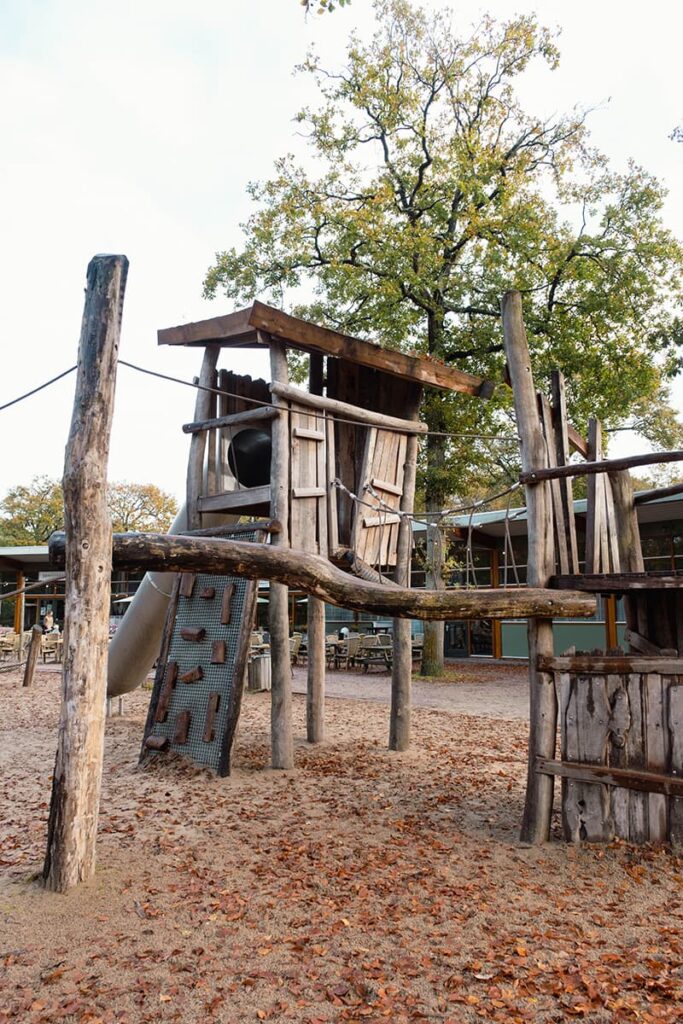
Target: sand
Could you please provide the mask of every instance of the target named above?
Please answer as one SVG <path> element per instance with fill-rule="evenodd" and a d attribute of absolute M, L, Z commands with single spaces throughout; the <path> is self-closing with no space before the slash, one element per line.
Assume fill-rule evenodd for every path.
<path fill-rule="evenodd" d="M 330 1021 L 507 1021 L 673 1021 L 683 1019 L 682 862 L 677 852 L 665 848 L 569 847 L 558 838 L 539 848 L 522 848 L 517 841 L 525 771 L 526 724 L 521 718 L 485 716 L 448 708 L 415 708 L 413 749 L 401 756 L 387 751 L 388 713 L 379 700 L 328 699 L 326 743 L 314 748 L 304 743 L 305 698 L 294 696 L 296 769 L 285 774 L 268 769 L 269 695 L 246 695 L 231 779 L 219 780 L 174 758 L 141 770 L 136 763 L 149 693 L 141 691 L 125 699 L 124 714 L 108 719 L 96 878 L 65 895 L 46 894 L 36 877 L 42 865 L 59 699 L 59 673 L 40 670 L 33 690 L 18 689 L 18 672 L 0 672 L 0 1022 L 104 1024 L 157 1022 Z"/>

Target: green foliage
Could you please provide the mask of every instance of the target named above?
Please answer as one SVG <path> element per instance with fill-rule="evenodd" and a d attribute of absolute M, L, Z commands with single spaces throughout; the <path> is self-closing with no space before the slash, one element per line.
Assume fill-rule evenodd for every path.
<path fill-rule="evenodd" d="M 286 295 L 307 290 L 313 298 L 293 311 L 346 332 L 371 337 L 388 346 L 424 352 L 466 370 L 500 380 L 504 364 L 498 302 L 508 288 L 520 289 L 538 385 L 544 387 L 551 369 L 558 366 L 566 375 L 570 417 L 583 432 L 592 414 L 612 428 L 635 414 L 640 430 L 656 444 L 668 443 L 682 431 L 668 405 L 667 383 L 681 367 L 682 248 L 660 221 L 664 191 L 656 179 L 635 164 L 616 171 L 589 144 L 585 110 L 542 120 L 521 108 L 514 84 L 534 60 L 555 69 L 560 58 L 553 36 L 529 15 L 499 23 L 486 16 L 471 35 L 456 35 L 446 9 L 430 16 L 405 0 L 376 0 L 378 31 L 368 44 L 352 36 L 343 68 L 329 71 L 312 54 L 301 69 L 316 79 L 320 105 L 299 112 L 297 125 L 307 136 L 316 162 L 303 166 L 287 155 L 276 163 L 274 177 L 249 187 L 256 209 L 244 225 L 244 245 L 219 253 L 205 280 L 205 293 L 249 302 L 257 294 L 280 305 Z M 460 443 L 431 438 L 424 463 L 426 504 L 436 507 L 502 456 L 486 444 Z M 508 429 L 510 396 L 501 386 L 492 402 L 434 393 L 427 396 L 424 415 L 432 431 L 488 433 Z"/>
<path fill-rule="evenodd" d="M 52 533 L 63 528 L 64 520 L 62 485 L 46 476 L 37 476 L 27 485 L 19 485 L 10 489 L 5 497 L 0 503 L 0 544 L 6 546 L 43 545 Z"/>
<path fill-rule="evenodd" d="M 60 482 L 44 476 L 33 477 L 29 485 L 19 485 L 10 489 L 0 504 L 0 546 L 38 545 L 45 544 L 52 533 L 64 528 L 63 492 Z M 177 511 L 177 501 L 153 484 L 110 483 L 108 490 L 108 503 L 114 531 L 166 532 Z"/>

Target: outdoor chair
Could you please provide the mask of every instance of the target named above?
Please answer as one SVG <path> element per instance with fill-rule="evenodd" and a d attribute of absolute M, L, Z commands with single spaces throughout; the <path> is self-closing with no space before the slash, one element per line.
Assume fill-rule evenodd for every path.
<path fill-rule="evenodd" d="M 360 647 L 361 637 L 357 635 L 348 637 L 337 645 L 334 660 L 335 668 L 351 668 L 355 663 L 355 659 Z"/>

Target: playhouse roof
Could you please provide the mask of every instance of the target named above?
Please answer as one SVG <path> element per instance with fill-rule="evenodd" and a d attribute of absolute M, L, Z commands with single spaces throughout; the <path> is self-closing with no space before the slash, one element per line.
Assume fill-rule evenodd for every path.
<path fill-rule="evenodd" d="M 355 338 L 292 316 L 256 300 L 252 305 L 227 315 L 159 330 L 158 344 L 197 346 L 217 343 L 224 347 L 260 347 L 264 344 L 259 338 L 259 332 L 274 336 L 291 348 L 336 357 L 422 384 L 487 397 L 492 389 L 490 383 L 433 359 L 386 349 L 375 343 Z"/>

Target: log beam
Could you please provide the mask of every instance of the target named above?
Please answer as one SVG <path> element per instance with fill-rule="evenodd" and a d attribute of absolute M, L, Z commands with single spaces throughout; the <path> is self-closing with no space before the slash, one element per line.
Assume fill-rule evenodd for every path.
<path fill-rule="evenodd" d="M 523 618 L 536 615 L 547 617 L 591 617 L 596 611 L 595 597 L 585 593 L 531 587 L 519 589 L 456 589 L 435 591 L 384 586 L 350 576 L 320 556 L 298 550 L 232 540 L 157 534 L 131 534 L 114 534 L 113 561 L 115 569 L 174 572 L 204 572 L 219 575 L 235 575 L 253 579 L 269 579 L 301 590 L 334 605 L 393 617 L 431 619 Z M 57 567 L 64 564 L 64 533 L 54 533 L 49 542 L 50 560 Z"/>

